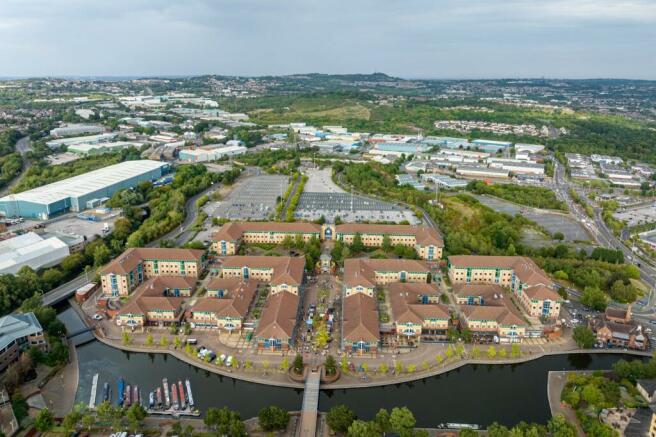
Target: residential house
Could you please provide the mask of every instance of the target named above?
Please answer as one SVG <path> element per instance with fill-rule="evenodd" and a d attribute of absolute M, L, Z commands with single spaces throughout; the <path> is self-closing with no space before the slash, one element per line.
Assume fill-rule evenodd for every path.
<path fill-rule="evenodd" d="M 7 367 L 18 360 L 20 354 L 33 347 L 39 348 L 43 351 L 48 351 L 48 345 L 42 328 L 38 320 L 33 312 L 8 315 L 0 318 L 0 372 L 4 372 Z"/>
<path fill-rule="evenodd" d="M 221 256 L 235 255 L 242 243 L 249 244 L 282 244 L 286 238 L 296 239 L 299 235 L 305 241 L 315 238 L 320 239 L 322 235 L 322 226 L 318 224 L 302 222 L 280 223 L 282 222 L 231 222 L 223 225 L 219 231 L 215 233 L 212 237 L 213 242 L 211 247 L 214 252 Z"/>
<path fill-rule="evenodd" d="M 130 248 L 105 266 L 101 271 L 101 286 L 104 294 L 110 296 L 126 296 L 147 279 L 158 276 L 182 276 L 194 278 L 198 278 L 205 266 L 205 251 L 195 249 L 161 248 Z"/>
<path fill-rule="evenodd" d="M 355 293 L 345 297 L 343 301 L 343 307 L 342 330 L 341 336 L 342 342 L 341 348 L 347 352 L 368 353 L 374 353 L 378 351 L 380 341 L 379 320 L 379 315 L 375 298 L 363 293 Z"/>
<path fill-rule="evenodd" d="M 347 223 L 335 226 L 330 232 L 335 234 L 335 239 L 343 242 L 347 244 L 351 244 L 358 233 L 361 237 L 363 245 L 369 247 L 379 247 L 383 246 L 384 241 L 387 237 L 392 246 L 400 245 L 414 247 L 421 258 L 427 260 L 437 260 L 441 259 L 444 245 L 443 238 L 437 230 L 431 227 L 425 226 L 401 225 Z M 327 229 L 324 234 L 329 234 Z"/>
<path fill-rule="evenodd" d="M 132 328 L 142 328 L 147 326 L 160 327 L 170 326 L 174 324 L 180 324 L 183 314 L 183 297 L 191 295 L 195 288 L 195 278 L 187 277 L 152 277 L 139 286 L 126 304 L 120 309 L 115 318 L 117 326 Z"/>
<path fill-rule="evenodd" d="M 391 308 L 391 321 L 393 325 L 393 334 L 396 343 L 417 345 L 421 340 L 422 335 L 430 335 L 442 339 L 446 338 L 450 320 L 450 313 L 447 306 L 436 303 L 439 299 L 437 289 L 433 284 L 419 283 L 393 283 L 388 286 Z"/>
<path fill-rule="evenodd" d="M 237 278 L 229 278 L 227 281 L 219 278 L 208 283 L 208 297 L 199 298 L 190 309 L 188 320 L 197 328 L 210 328 L 224 330 L 228 332 L 241 331 L 243 327 L 243 322 L 249 312 L 258 288 L 256 281 L 240 281 L 236 284 L 224 284 Z M 221 290 L 221 295 L 209 293 L 209 286 L 218 287 L 214 290 Z"/>
<path fill-rule="evenodd" d="M 263 282 L 270 284 L 272 294 L 285 291 L 299 296 L 304 278 L 305 259 L 301 257 L 250 256 L 232 256 L 224 259 L 221 268 L 221 276 L 224 278 L 240 278 L 246 281 L 250 279 Z"/>
<path fill-rule="evenodd" d="M 560 312 L 562 299 L 552 287 L 553 283 L 545 272 L 536 265 L 530 258 L 519 256 L 482 256 L 463 255 L 449 257 L 449 278 L 453 284 L 469 283 L 495 284 L 507 288 L 516 296 L 518 301 L 529 316 L 550 319 L 557 319 Z"/>
<path fill-rule="evenodd" d="M 417 260 L 395 259 L 376 259 L 353 258 L 344 260 L 344 291 L 346 296 L 356 293 L 363 293 L 373 298 L 376 286 L 384 285 L 395 282 L 406 282 L 429 283 L 431 279 L 430 267 L 426 262 Z"/>
<path fill-rule="evenodd" d="M 277 351 L 285 351 L 291 348 L 295 340 L 296 328 L 301 317 L 300 299 L 297 294 L 287 291 L 279 291 L 281 292 L 271 294 L 266 301 L 262 314 L 255 332 L 255 339 L 258 349 L 262 350 Z"/>

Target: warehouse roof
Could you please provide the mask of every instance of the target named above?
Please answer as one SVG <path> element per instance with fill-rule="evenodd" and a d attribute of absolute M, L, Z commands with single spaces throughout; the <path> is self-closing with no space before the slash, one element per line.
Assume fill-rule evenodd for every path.
<path fill-rule="evenodd" d="M 50 204 L 57 201 L 72 197 L 80 197 L 145 173 L 168 165 L 167 163 L 145 160 L 137 160 L 133 161 L 127 161 L 82 174 L 23 192 L 3 197 L 0 201 L 22 201 L 45 204 Z"/>
<path fill-rule="evenodd" d="M 17 273 L 20 268 L 27 265 L 36 271 L 42 267 L 56 264 L 68 256 L 70 252 L 67 244 L 55 236 L 45 239 L 32 232 L 25 234 L 0 242 L 0 274 L 7 273 Z"/>

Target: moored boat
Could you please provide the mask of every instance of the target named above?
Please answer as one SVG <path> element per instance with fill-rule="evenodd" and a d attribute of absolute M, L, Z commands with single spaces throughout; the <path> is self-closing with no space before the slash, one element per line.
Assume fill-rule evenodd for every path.
<path fill-rule="evenodd" d="M 155 395 L 153 391 L 149 392 L 149 402 L 148 404 L 151 409 L 155 406 Z"/>
<path fill-rule="evenodd" d="M 103 393 L 102 398 L 103 402 L 109 400 L 109 390 L 110 388 L 108 383 L 106 381 L 103 386 Z"/>
<path fill-rule="evenodd" d="M 140 401 L 140 396 L 139 392 L 138 387 L 136 384 L 133 388 L 132 401 L 133 404 L 137 404 L 138 406 L 141 402 Z"/>
<path fill-rule="evenodd" d="M 194 406 L 194 402 L 191 389 L 190 380 L 188 379 L 186 379 L 185 384 L 186 382 L 187 394 L 187 401 L 189 406 L 192 407 Z"/>
<path fill-rule="evenodd" d="M 158 407 L 162 405 L 162 391 L 160 387 L 157 387 L 156 393 L 156 397 L 157 405 Z"/>
<path fill-rule="evenodd" d="M 128 384 L 127 384 L 125 389 L 124 406 L 129 407 L 131 403 L 131 386 Z"/>
<path fill-rule="evenodd" d="M 167 378 L 163 378 L 163 383 L 164 395 L 165 407 L 168 408 L 170 407 L 171 403 L 169 389 Z"/>
<path fill-rule="evenodd" d="M 177 387 L 175 383 L 171 384 L 171 389 L 172 405 L 173 409 L 177 410 L 179 407 L 178 398 Z"/>
<path fill-rule="evenodd" d="M 185 400 L 185 394 L 184 387 L 182 381 L 178 381 L 179 395 L 180 410 L 185 408 L 186 401 Z"/>
<path fill-rule="evenodd" d="M 122 406 L 124 402 L 124 397 L 125 383 L 123 379 L 124 378 L 119 378 L 118 383 L 118 406 Z"/>

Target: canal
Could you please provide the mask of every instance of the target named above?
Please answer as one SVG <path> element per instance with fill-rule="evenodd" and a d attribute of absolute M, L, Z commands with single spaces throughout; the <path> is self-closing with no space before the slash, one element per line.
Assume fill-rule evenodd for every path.
<path fill-rule="evenodd" d="M 512 365 L 468 365 L 442 375 L 423 379 L 415 382 L 363 389 L 321 390 L 319 409 L 326 412 L 333 405 L 346 404 L 361 418 L 371 419 L 380 408 L 409 407 L 417 418 L 418 426 L 433 427 L 446 422 L 474 423 L 485 426 L 495 421 L 512 426 L 521 420 L 545 423 L 550 417 L 546 388 L 548 370 L 608 369 L 623 356 L 607 354 L 567 354 L 546 357 L 525 363 Z M 196 404 L 201 409 L 226 406 L 240 412 L 242 418 L 254 417 L 263 406 L 276 405 L 288 410 L 300 410 L 303 391 L 244 382 L 202 370 L 165 354 L 131 353 L 118 350 L 84 337 L 91 334 L 82 334 L 77 351 L 80 376 L 76 402 L 89 403 L 93 375 L 99 373 L 99 394 L 104 382 L 109 382 L 114 401 L 118 377 L 123 377 L 127 383 L 139 385 L 145 398 L 148 392 L 161 384 L 162 378 L 167 377 L 169 382 L 190 379 Z M 73 310 L 65 309 L 59 316 L 71 331 L 80 327 L 81 322 Z"/>

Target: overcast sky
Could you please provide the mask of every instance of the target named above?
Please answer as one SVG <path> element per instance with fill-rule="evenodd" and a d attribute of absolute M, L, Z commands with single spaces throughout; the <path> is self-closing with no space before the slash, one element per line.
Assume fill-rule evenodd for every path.
<path fill-rule="evenodd" d="M 211 73 L 233 75 L 275 75 L 316 72 L 325 73 L 363 73 L 380 72 L 403 77 L 452 78 L 508 77 L 627 78 L 656 79 L 656 0 L 273 0 L 0 0 L 0 76 L 125 75 L 179 75 Z"/>

